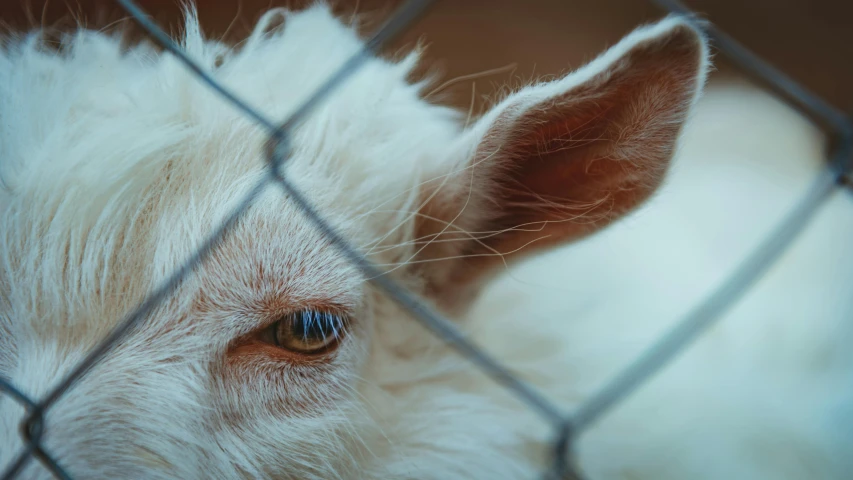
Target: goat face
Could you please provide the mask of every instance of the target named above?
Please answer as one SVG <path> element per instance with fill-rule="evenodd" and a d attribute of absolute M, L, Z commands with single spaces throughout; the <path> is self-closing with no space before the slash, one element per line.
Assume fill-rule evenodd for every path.
<path fill-rule="evenodd" d="M 371 285 L 279 187 L 270 184 L 254 201 L 203 262 L 45 413 L 44 448 L 75 478 L 519 478 L 539 472 L 548 437 L 535 433 L 524 413 Z M 589 65 L 556 81 L 531 85 L 512 93 L 471 124 L 457 112 L 422 99 L 425 83 L 408 81 L 418 53 L 396 62 L 372 58 L 289 134 L 290 152 L 281 172 L 337 231 L 385 273 L 464 326 L 464 309 L 502 262 L 582 237 L 609 224 L 647 199 L 662 181 L 683 123 L 703 85 L 708 60 L 704 38 L 680 19 L 670 18 L 635 31 Z M 174 272 L 267 174 L 266 132 L 205 87 L 174 58 L 141 45 L 124 52 L 116 38 L 80 30 L 61 53 L 45 50 L 34 35 L 7 44 L 0 57 L 0 155 L 3 159 L 0 223 L 0 373 L 33 399 L 44 396 L 135 307 Z M 188 14 L 182 47 L 221 82 L 270 118 L 284 118 L 364 44 L 320 5 L 298 13 L 271 11 L 237 50 L 203 39 L 195 16 Z M 0 399 L 0 464 L 7 465 L 24 447 L 17 433 L 25 410 L 7 396 Z M 48 478 L 37 462 L 30 462 L 22 478 Z M 283 29 L 267 29 L 277 15 L 286 16 Z"/>

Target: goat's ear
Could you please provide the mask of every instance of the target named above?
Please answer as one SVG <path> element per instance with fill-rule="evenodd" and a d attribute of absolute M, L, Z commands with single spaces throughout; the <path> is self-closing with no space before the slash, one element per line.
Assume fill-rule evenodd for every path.
<path fill-rule="evenodd" d="M 702 34 L 685 20 L 672 16 L 655 24 L 637 29 L 588 65 L 558 80 L 525 87 L 496 105 L 464 133 L 454 159 L 455 172 L 426 186 L 424 204 L 416 230 L 419 238 L 429 242 L 416 259 L 432 295 L 450 308 L 470 298 L 485 274 L 509 259 L 567 242 L 599 230 L 646 200 L 662 182 L 683 125 L 704 84 L 709 61 L 707 43 Z"/>

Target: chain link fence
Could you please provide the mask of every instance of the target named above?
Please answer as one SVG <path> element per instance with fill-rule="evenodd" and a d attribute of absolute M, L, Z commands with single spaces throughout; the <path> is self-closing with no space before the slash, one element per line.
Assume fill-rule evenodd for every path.
<path fill-rule="evenodd" d="M 851 119 L 760 59 L 707 21 L 698 26 L 705 30 L 717 51 L 824 128 L 833 143 L 825 168 L 802 199 L 730 277 L 644 353 L 575 411 L 567 414 L 467 340 L 452 323 L 423 303 L 414 295 L 385 276 L 328 224 L 306 198 L 288 179 L 283 169 L 290 153 L 289 137 L 292 129 L 309 115 L 313 108 L 383 46 L 403 32 L 436 0 L 412 0 L 403 5 L 366 43 L 363 49 L 344 64 L 283 123 L 277 123 L 249 106 L 206 73 L 131 0 L 116 0 L 156 43 L 174 55 L 206 85 L 268 132 L 268 172 L 262 179 L 184 264 L 132 312 L 60 382 L 42 399 L 31 399 L 0 376 L 0 390 L 21 404 L 28 411 L 19 429 L 26 446 L 18 457 L 3 468 L 2 480 L 13 480 L 34 457 L 58 479 L 73 479 L 40 443 L 45 434 L 44 414 L 135 325 L 166 300 L 181 281 L 210 256 L 225 235 L 258 196 L 267 188 L 281 188 L 325 237 L 360 270 L 364 277 L 409 311 L 414 318 L 453 347 L 534 410 L 553 427 L 553 463 L 543 477 L 557 479 L 580 479 L 571 462 L 572 442 L 617 404 L 628 396 L 682 351 L 737 302 L 788 247 L 835 189 L 850 185 L 849 165 L 853 155 L 853 123 Z M 691 17 L 693 13 L 679 2 L 672 0 L 651 0 L 663 10 Z"/>

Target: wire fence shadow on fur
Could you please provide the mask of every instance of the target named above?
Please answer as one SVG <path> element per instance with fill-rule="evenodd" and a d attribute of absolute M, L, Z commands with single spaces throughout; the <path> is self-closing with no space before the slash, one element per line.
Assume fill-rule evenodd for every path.
<path fill-rule="evenodd" d="M 43 398 L 37 400 L 29 398 L 0 376 L 0 391 L 22 405 L 28 413 L 19 427 L 25 447 L 12 463 L 2 466 L 2 480 L 13 480 L 34 457 L 59 479 L 73 479 L 40 443 L 45 434 L 44 413 L 74 385 L 75 381 L 102 358 L 128 331 L 168 297 L 177 286 L 216 249 L 221 239 L 260 194 L 267 188 L 281 188 L 323 235 L 360 270 L 362 274 L 397 303 L 409 310 L 412 316 L 522 400 L 554 427 L 553 464 L 543 473 L 545 478 L 566 479 L 582 478 L 571 464 L 572 442 L 602 416 L 682 351 L 742 296 L 782 254 L 834 190 L 850 184 L 848 172 L 853 154 L 853 124 L 850 119 L 747 50 L 730 37 L 708 23 L 701 24 L 719 52 L 737 64 L 740 68 L 797 107 L 802 113 L 823 126 L 834 143 L 824 171 L 814 181 L 809 191 L 727 281 L 685 316 L 678 324 L 576 411 L 566 413 L 516 377 L 495 360 L 469 342 L 451 323 L 384 275 L 331 227 L 288 179 L 283 170 L 289 155 L 289 135 L 293 127 L 301 122 L 323 98 L 342 83 L 382 46 L 402 32 L 436 0 L 410 0 L 365 44 L 364 49 L 347 61 L 284 122 L 279 125 L 248 106 L 193 63 L 167 35 L 154 24 L 132 0 L 116 0 L 150 37 L 184 63 L 201 81 L 266 130 L 269 136 L 267 173 L 262 179 L 185 263 L 133 311 L 59 383 Z M 692 17 L 693 13 L 676 0 L 651 0 L 663 10 Z"/>

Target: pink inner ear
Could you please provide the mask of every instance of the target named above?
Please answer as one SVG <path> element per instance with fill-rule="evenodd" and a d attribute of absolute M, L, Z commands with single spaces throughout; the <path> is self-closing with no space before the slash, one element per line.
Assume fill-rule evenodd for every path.
<path fill-rule="evenodd" d="M 522 225 L 541 231 L 508 233 L 487 239 L 485 245 L 500 252 L 512 252 L 535 240 L 530 249 L 538 249 L 577 238 L 599 229 L 635 207 L 651 195 L 661 182 L 673 153 L 677 139 L 696 90 L 701 59 L 697 34 L 685 26 L 670 32 L 666 38 L 637 46 L 615 65 L 583 84 L 530 110 L 508 132 L 505 125 L 499 126 L 484 139 L 485 151 L 493 151 L 500 145 L 509 173 L 497 179 L 496 191 L 502 210 L 490 226 L 489 230 L 510 229 Z M 483 246 L 471 245 L 472 253 Z"/>
<path fill-rule="evenodd" d="M 529 87 L 506 101 L 497 117 L 487 117 L 491 122 L 472 160 L 476 166 L 485 161 L 473 186 L 480 197 L 489 199 L 469 214 L 458 217 L 453 222 L 469 231 L 501 233 L 466 242 L 456 253 L 466 259 L 429 272 L 437 293 L 451 298 L 451 303 L 490 269 L 503 264 L 503 260 L 580 238 L 604 227 L 647 199 L 662 182 L 687 113 L 703 80 L 705 49 L 701 36 L 686 24 L 677 24 L 656 36 L 639 40 L 605 68 L 578 85 L 572 75 L 557 82 Z M 450 220 L 462 204 L 446 198 L 442 206 L 427 209 L 434 216 Z M 434 233 L 428 221 L 419 232 Z M 437 249 L 451 249 L 451 243 Z"/>

